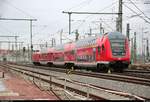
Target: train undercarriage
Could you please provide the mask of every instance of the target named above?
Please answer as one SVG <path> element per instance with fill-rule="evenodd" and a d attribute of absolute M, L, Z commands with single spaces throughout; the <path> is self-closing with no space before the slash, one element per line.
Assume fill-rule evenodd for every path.
<path fill-rule="evenodd" d="M 81 69 L 90 70 L 96 72 L 103 72 L 107 73 L 108 71 L 117 72 L 123 72 L 124 69 L 128 68 L 129 63 L 127 62 L 117 61 L 113 61 L 115 62 L 103 63 L 93 63 L 95 64 L 88 63 L 84 64 L 86 63 L 76 63 L 70 62 L 62 64 L 61 62 L 61 64 L 57 63 L 57 65 L 55 62 L 55 64 L 52 62 L 48 62 L 46 65 L 50 67 L 59 67 L 67 69 L 73 69 L 71 70 L 77 69 Z M 33 62 L 34 65 L 42 65 L 38 62 Z"/>

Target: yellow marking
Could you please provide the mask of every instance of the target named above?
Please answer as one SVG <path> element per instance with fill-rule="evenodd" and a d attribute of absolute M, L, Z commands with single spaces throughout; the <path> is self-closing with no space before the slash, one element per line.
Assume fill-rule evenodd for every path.
<path fill-rule="evenodd" d="M 82 48 L 93 48 L 98 46 L 96 45 L 91 45 L 87 46 L 83 47 L 85 46 L 81 47 L 79 47 L 79 49 Z"/>
<path fill-rule="evenodd" d="M 67 70 L 67 74 L 71 74 L 71 73 L 74 69 L 74 67 L 70 67 L 72 68 Z"/>
<path fill-rule="evenodd" d="M 109 68 L 108 70 L 108 74 L 111 74 L 111 70 Z"/>

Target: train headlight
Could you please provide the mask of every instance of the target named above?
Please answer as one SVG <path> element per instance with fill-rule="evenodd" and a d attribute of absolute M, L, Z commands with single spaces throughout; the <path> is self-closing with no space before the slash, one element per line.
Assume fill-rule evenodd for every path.
<path fill-rule="evenodd" d="M 113 53 L 113 55 L 117 55 L 117 53 Z"/>
<path fill-rule="evenodd" d="M 122 53 L 122 55 L 125 55 L 125 53 Z"/>

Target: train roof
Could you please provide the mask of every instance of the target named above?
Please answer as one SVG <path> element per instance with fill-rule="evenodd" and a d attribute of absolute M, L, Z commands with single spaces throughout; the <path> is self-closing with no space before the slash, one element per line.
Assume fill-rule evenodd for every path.
<path fill-rule="evenodd" d="M 41 54 L 41 52 L 33 52 L 33 54 Z"/>
<path fill-rule="evenodd" d="M 73 42 L 65 44 L 64 49 L 65 51 L 69 51 L 75 49 L 75 44 L 76 43 Z"/>
<path fill-rule="evenodd" d="M 89 36 L 91 37 L 88 37 L 84 39 L 78 40 L 76 43 L 76 47 L 79 48 L 77 47 L 82 47 L 88 45 L 92 45 L 96 43 L 96 41 L 97 37 L 93 36 Z"/>
<path fill-rule="evenodd" d="M 110 32 L 108 33 L 107 34 L 109 39 L 125 39 L 126 38 L 125 35 L 121 34 L 123 33 L 117 32 Z"/>
<path fill-rule="evenodd" d="M 61 45 L 56 45 L 58 46 L 54 47 L 55 50 L 60 51 L 64 50 L 64 45 L 66 44 L 59 44 Z"/>
<path fill-rule="evenodd" d="M 48 48 L 48 52 L 53 52 L 54 50 L 54 48 Z"/>

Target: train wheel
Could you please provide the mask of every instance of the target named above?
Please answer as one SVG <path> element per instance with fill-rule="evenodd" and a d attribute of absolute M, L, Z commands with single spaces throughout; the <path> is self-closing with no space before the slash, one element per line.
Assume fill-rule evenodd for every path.
<path fill-rule="evenodd" d="M 120 68 L 119 71 L 121 73 L 123 73 L 123 68 Z"/>
<path fill-rule="evenodd" d="M 52 67 L 53 65 L 53 63 L 48 63 L 47 66 Z"/>
<path fill-rule="evenodd" d="M 123 72 L 123 68 L 114 68 L 114 72 L 122 73 Z"/>
<path fill-rule="evenodd" d="M 107 72 L 108 70 L 108 68 L 103 64 L 98 64 L 96 70 L 98 72 Z"/>
<path fill-rule="evenodd" d="M 101 70 L 101 65 L 99 63 L 96 68 L 96 72 L 100 72 L 101 71 L 100 68 Z"/>
<path fill-rule="evenodd" d="M 110 68 L 104 67 L 103 71 L 104 73 L 108 73 L 109 69 Z"/>

